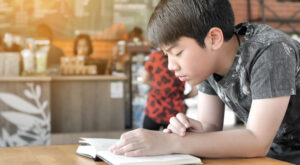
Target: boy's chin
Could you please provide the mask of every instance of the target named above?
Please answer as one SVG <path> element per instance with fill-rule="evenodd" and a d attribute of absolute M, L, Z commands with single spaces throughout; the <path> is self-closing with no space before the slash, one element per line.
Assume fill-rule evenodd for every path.
<path fill-rule="evenodd" d="M 187 83 L 192 86 L 194 86 L 198 84 L 196 82 L 191 80 L 187 80 L 186 83 Z"/>
<path fill-rule="evenodd" d="M 199 81 L 195 80 L 189 80 L 185 82 L 192 86 L 194 86 L 198 85 L 204 81 L 201 81 L 197 80 Z"/>

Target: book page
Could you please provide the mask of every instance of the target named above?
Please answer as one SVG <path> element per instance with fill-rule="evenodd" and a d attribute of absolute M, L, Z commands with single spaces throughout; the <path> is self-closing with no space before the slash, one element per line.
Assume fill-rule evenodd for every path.
<path fill-rule="evenodd" d="M 81 145 L 77 148 L 76 152 L 77 154 L 88 157 L 94 159 L 96 158 L 96 150 L 93 146 L 89 145 Z"/>
<path fill-rule="evenodd" d="M 141 164 L 146 165 L 158 165 L 179 164 L 188 164 L 201 163 L 201 159 L 193 156 L 192 155 L 178 154 L 161 155 L 157 156 L 135 157 L 128 157 L 121 155 L 116 155 L 108 151 L 109 148 L 120 140 L 116 139 L 93 138 L 81 138 L 79 142 L 82 144 L 78 147 L 78 151 L 82 151 L 81 152 L 77 153 L 83 155 L 89 155 L 93 157 L 95 154 L 91 151 L 96 151 L 96 156 L 102 159 L 110 164 L 119 165 L 137 165 Z M 85 146 L 87 145 L 93 148 L 89 148 Z M 86 147 L 84 148 L 81 147 Z"/>
<path fill-rule="evenodd" d="M 201 159 L 190 155 L 180 154 L 161 155 L 157 156 L 136 157 L 128 157 L 121 155 L 116 155 L 108 151 L 98 151 L 97 154 L 100 158 L 104 159 L 104 161 L 107 161 L 113 164 L 120 165 L 133 165 L 137 164 L 150 165 L 154 165 L 180 164 L 186 164 L 201 163 Z"/>
<path fill-rule="evenodd" d="M 79 142 L 80 143 L 84 143 L 92 145 L 94 148 L 95 146 L 96 151 L 102 151 L 102 150 L 106 151 L 113 145 L 118 142 L 118 139 L 113 139 L 97 138 L 81 138 Z"/>

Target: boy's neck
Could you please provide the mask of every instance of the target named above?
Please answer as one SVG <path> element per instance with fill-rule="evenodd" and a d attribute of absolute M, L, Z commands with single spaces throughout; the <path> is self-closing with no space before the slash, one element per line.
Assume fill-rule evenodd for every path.
<path fill-rule="evenodd" d="M 218 66 L 215 73 L 221 76 L 225 76 L 227 74 L 231 67 L 233 63 L 234 59 L 239 47 L 239 41 L 241 42 L 242 42 L 243 38 L 243 36 L 237 35 L 233 35 L 233 37 L 229 40 L 223 43 L 222 47 L 218 50 L 217 54 L 218 58 L 217 66 Z M 238 39 L 237 37 L 239 37 L 239 40 Z"/>

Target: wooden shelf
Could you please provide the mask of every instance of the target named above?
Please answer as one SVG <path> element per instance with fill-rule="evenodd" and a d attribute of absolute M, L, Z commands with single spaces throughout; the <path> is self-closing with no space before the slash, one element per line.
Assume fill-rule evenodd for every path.
<path fill-rule="evenodd" d="M 151 46 L 127 46 L 126 49 L 129 54 L 140 53 L 150 53 L 151 51 Z"/>

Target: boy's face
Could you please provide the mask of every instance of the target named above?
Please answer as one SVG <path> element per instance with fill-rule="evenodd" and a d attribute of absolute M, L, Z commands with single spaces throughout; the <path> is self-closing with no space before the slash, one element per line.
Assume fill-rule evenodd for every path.
<path fill-rule="evenodd" d="M 176 43 L 168 45 L 164 45 L 161 47 L 164 53 L 168 55 L 168 69 L 174 71 L 176 76 L 182 81 L 186 81 L 188 83 L 193 86 L 198 84 L 205 80 L 209 76 L 214 72 L 215 68 L 216 60 L 212 54 L 212 52 L 207 49 L 207 42 L 206 45 L 206 49 L 199 46 L 195 39 L 187 37 L 181 37 Z"/>

